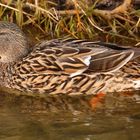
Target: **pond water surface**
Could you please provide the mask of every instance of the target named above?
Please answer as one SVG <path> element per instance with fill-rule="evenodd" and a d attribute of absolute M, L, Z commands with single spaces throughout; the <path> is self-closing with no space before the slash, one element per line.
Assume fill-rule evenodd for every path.
<path fill-rule="evenodd" d="M 96 108 L 91 108 L 88 102 L 90 98 L 84 97 L 66 97 L 62 99 L 56 97 L 57 99 L 48 97 L 48 99 L 43 98 L 18 95 L 9 94 L 5 92 L 0 92 L 0 140 L 59 140 L 57 139 L 64 140 L 140 140 L 140 91 L 122 94 L 116 93 L 107 94 L 104 98 Z"/>

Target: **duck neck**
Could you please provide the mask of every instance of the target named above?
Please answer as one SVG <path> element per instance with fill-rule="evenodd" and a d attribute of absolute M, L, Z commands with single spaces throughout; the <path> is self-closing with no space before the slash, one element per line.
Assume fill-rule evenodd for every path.
<path fill-rule="evenodd" d="M 0 69 L 1 67 L 0 74 L 0 86 L 5 87 L 10 87 L 10 84 L 8 83 L 12 83 L 10 81 L 12 73 L 11 72 L 11 68 L 13 64 L 1 63 L 0 64 Z"/>

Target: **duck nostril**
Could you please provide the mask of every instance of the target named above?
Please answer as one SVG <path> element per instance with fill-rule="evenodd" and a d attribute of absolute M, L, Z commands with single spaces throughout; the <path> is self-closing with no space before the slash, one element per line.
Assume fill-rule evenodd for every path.
<path fill-rule="evenodd" d="M 0 55 L 0 60 L 2 58 Z"/>

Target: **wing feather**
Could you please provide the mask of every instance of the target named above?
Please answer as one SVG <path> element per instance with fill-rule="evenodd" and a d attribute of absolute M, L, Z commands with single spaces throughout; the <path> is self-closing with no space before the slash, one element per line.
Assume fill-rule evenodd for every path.
<path fill-rule="evenodd" d="M 89 70 L 96 73 L 111 72 L 115 71 L 119 69 L 124 65 L 133 57 L 134 53 L 134 52 L 130 50 L 128 51 L 119 52 L 115 52 L 113 51 L 108 53 L 108 52 L 100 54 L 95 56 L 93 55 L 91 58 L 91 62 L 88 69 Z"/>
<path fill-rule="evenodd" d="M 42 73 L 47 74 L 48 72 L 55 73 L 55 72 L 60 73 L 64 73 L 69 74 L 72 76 L 79 75 L 77 74 L 82 74 L 83 72 L 98 73 L 111 72 L 119 69 L 129 61 L 134 55 L 134 51 L 131 49 L 124 48 L 119 47 L 115 49 L 114 49 L 117 45 L 98 42 L 88 42 L 84 40 L 79 40 L 69 39 L 65 40 L 53 39 L 55 40 L 48 41 L 44 41 L 40 44 L 36 45 L 31 54 L 28 55 L 21 63 L 22 63 L 22 67 L 17 68 L 22 70 L 23 73 L 29 73 L 29 69 L 31 74 L 32 73 L 38 73 L 38 74 Z M 30 64 L 25 70 L 23 67 L 23 63 L 27 62 L 31 63 Z"/>

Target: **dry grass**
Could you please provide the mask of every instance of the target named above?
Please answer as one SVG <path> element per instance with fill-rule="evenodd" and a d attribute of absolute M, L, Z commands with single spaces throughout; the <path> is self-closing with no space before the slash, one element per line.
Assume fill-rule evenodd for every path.
<path fill-rule="evenodd" d="M 29 1 L 17 0 L 18 1 L 11 0 L 7 2 L 7 0 L 3 0 L 0 4 L 0 19 L 9 21 L 17 23 L 21 27 L 26 27 L 26 32 L 31 33 L 31 34 L 36 33 L 36 39 L 38 40 L 44 36 L 50 39 L 55 38 L 66 36 L 77 38 L 85 38 L 93 40 L 102 40 L 107 42 L 111 41 L 112 42 L 116 42 L 122 44 L 131 44 L 139 46 L 140 44 L 140 10 L 136 10 L 132 8 L 126 9 L 122 12 L 115 13 L 116 11 L 113 14 L 113 11 L 109 12 L 109 17 L 103 14 L 104 12 L 100 10 L 95 9 L 96 2 L 91 5 L 86 5 L 82 6 L 75 0 L 71 0 L 74 6 L 74 10 L 57 10 L 53 7 L 56 4 L 51 1 L 35 0 L 34 4 Z M 33 27 L 32 30 L 28 27 Z"/>

